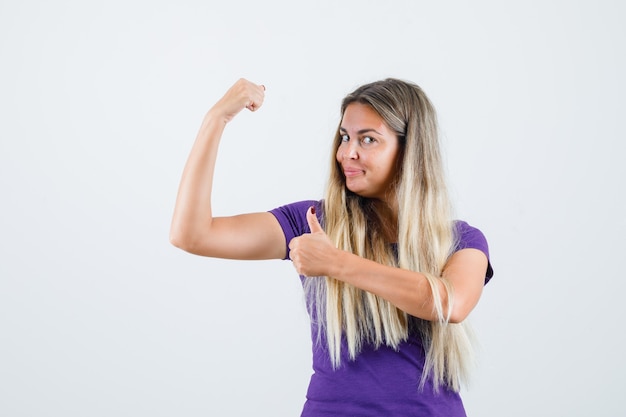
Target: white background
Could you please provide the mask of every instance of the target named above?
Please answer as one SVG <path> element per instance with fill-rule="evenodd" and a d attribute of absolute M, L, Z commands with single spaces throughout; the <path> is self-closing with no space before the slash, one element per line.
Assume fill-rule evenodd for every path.
<path fill-rule="evenodd" d="M 438 109 L 452 194 L 458 216 L 481 228 L 489 240 L 496 275 L 471 318 L 482 345 L 473 385 L 463 393 L 469 416 L 625 416 L 624 297 L 625 178 L 626 8 L 620 1 L 323 1 L 303 3 L 292 1 L 1 1 L 0 10 L 0 416 L 299 416 L 310 373 L 308 326 L 298 279 L 289 262 L 237 262 L 194 257 L 169 245 L 168 230 L 180 174 L 203 115 L 239 76 L 267 85 L 266 105 L 255 114 L 244 112 L 227 128 L 218 162 L 214 198 L 217 214 L 264 211 L 296 200 L 321 197 L 328 169 L 329 148 L 341 98 L 358 85 L 391 75 L 420 83 Z"/>

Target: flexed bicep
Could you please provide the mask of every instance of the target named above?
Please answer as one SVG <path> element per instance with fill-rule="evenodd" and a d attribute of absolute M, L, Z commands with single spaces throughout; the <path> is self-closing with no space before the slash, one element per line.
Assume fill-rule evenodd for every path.
<path fill-rule="evenodd" d="M 211 223 L 202 230 L 198 230 L 195 234 L 195 239 L 179 245 L 173 242 L 178 247 L 188 252 L 203 256 L 230 259 L 252 260 L 269 259 L 284 259 L 286 251 L 285 238 L 282 229 L 274 216 L 268 212 L 261 212 L 225 217 L 216 217 L 212 219 Z"/>
<path fill-rule="evenodd" d="M 192 253 L 207 256 L 240 259 L 263 259 L 279 257 L 284 255 L 284 241 L 280 226 L 270 213 L 257 213 L 219 218 L 214 218 L 212 212 L 212 197 L 213 179 L 219 143 L 227 123 L 244 108 L 255 111 L 262 105 L 265 93 L 265 87 L 240 78 L 209 111 L 205 116 L 185 166 L 179 187 L 170 230 L 170 240 L 173 245 Z M 283 245 L 277 244 L 282 239 Z"/>

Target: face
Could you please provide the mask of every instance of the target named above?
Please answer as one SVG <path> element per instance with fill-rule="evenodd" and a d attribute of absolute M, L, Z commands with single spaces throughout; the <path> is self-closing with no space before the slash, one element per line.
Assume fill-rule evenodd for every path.
<path fill-rule="evenodd" d="M 353 103 L 347 106 L 343 116 L 339 132 L 341 141 L 336 154 L 336 158 L 342 168 L 347 188 L 351 191 L 363 197 L 379 199 L 391 203 L 390 199 L 393 197 L 391 185 L 395 177 L 400 149 L 399 141 L 397 136 L 371 106 L 360 103 Z"/>

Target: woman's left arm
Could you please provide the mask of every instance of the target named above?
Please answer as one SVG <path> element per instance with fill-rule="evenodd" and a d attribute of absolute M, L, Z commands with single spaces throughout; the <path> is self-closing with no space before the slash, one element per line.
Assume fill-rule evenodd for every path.
<path fill-rule="evenodd" d="M 336 248 L 321 228 L 315 215 L 309 210 L 306 215 L 312 232 L 293 239 L 290 243 L 290 256 L 298 273 L 308 277 L 329 276 L 384 298 L 406 313 L 427 320 L 438 320 L 430 284 L 424 274 L 417 272 L 380 264 Z M 482 292 L 488 264 L 487 256 L 479 249 L 462 249 L 451 256 L 444 269 L 441 277 L 448 281 L 453 290 L 454 299 L 449 322 L 456 323 L 463 321 L 477 304 Z M 448 296 L 444 284 L 439 280 L 439 292 L 444 312 L 448 310 Z"/>

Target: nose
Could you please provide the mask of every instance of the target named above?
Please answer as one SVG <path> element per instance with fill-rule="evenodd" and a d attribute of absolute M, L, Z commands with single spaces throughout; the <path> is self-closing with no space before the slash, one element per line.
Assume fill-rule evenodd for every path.
<path fill-rule="evenodd" d="M 358 159 L 359 156 L 358 151 L 358 145 L 359 147 L 358 141 L 355 141 L 351 140 L 345 144 L 344 155 L 344 157 L 351 159 Z"/>

